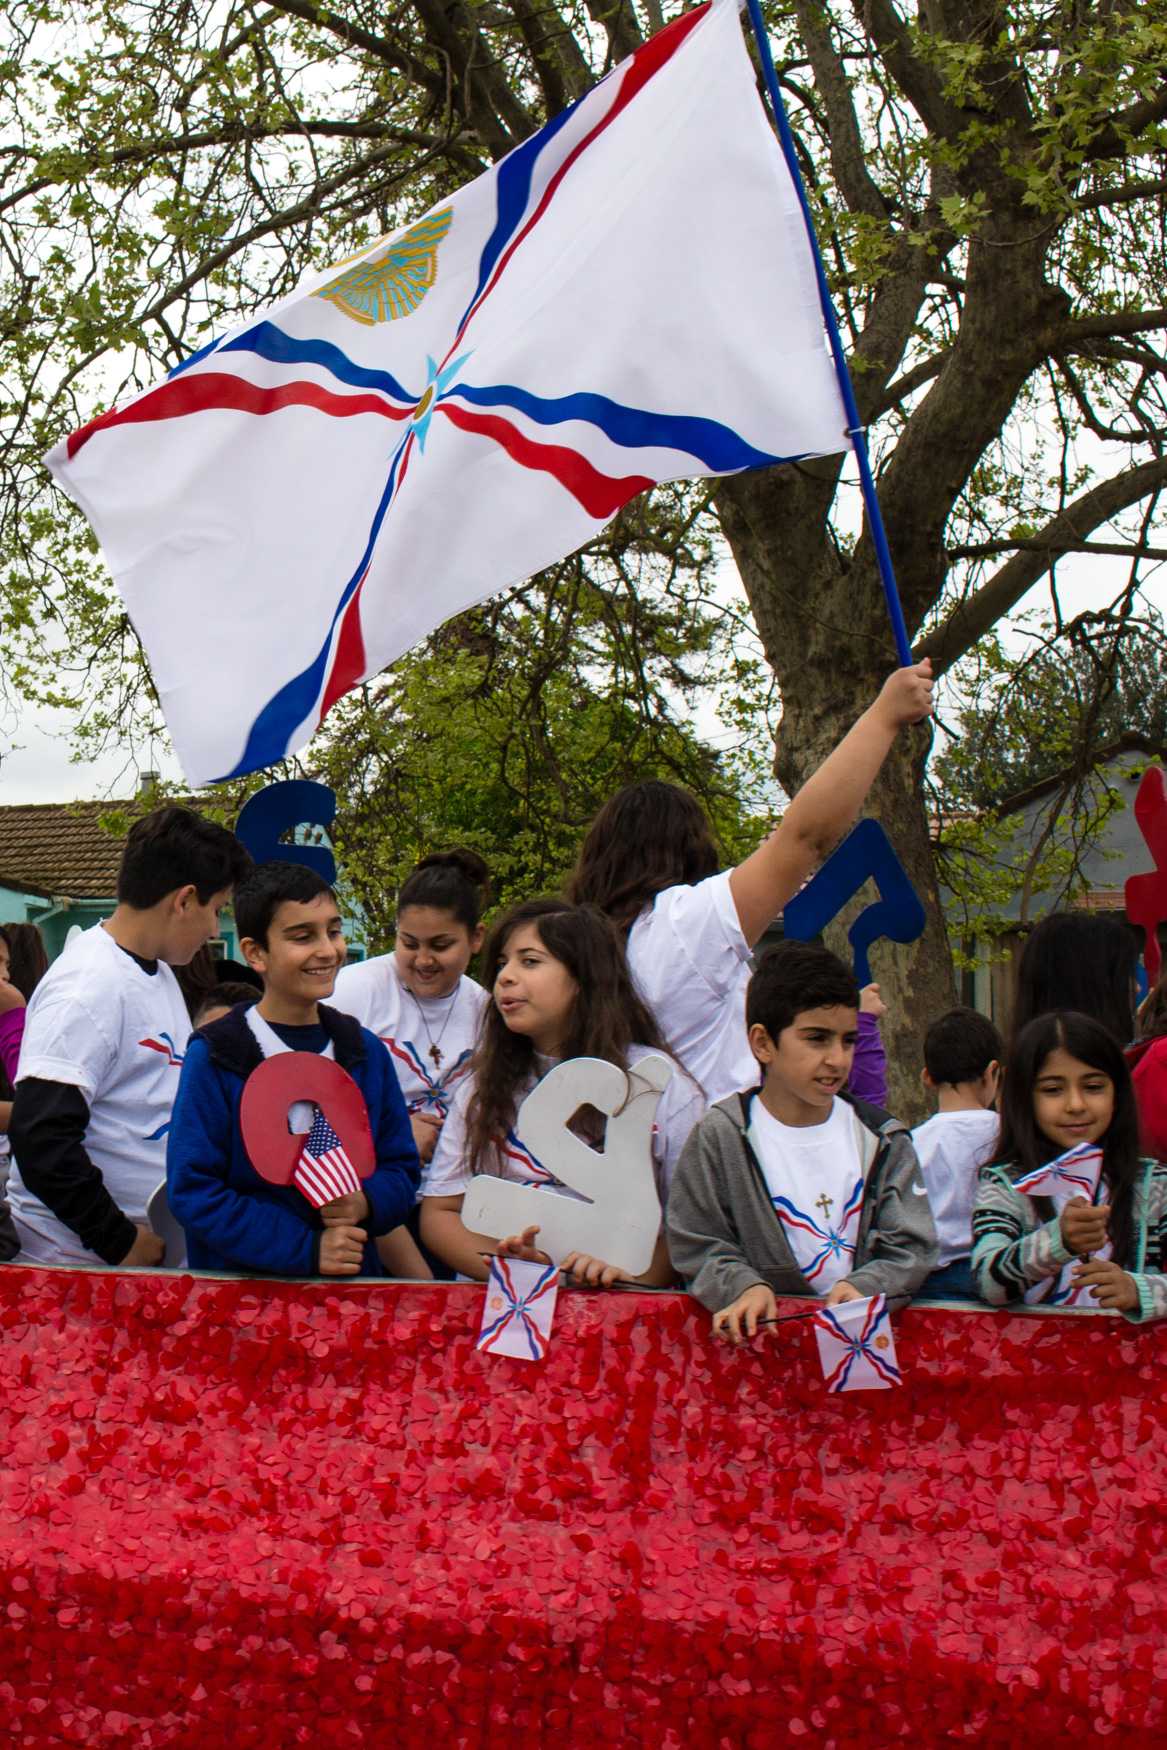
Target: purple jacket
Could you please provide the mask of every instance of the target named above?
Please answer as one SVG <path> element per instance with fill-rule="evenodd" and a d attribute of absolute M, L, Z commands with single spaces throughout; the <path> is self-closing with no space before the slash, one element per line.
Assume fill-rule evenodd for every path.
<path fill-rule="evenodd" d="M 26 1008 L 20 1007 L 0 1014 L 0 1062 L 9 1081 L 14 1085 L 25 1024 Z"/>
<path fill-rule="evenodd" d="M 874 1015 L 861 1011 L 858 1016 L 858 1029 L 851 1074 L 847 1084 L 848 1091 L 857 1099 L 881 1109 L 885 1109 L 888 1095 L 886 1055 L 880 1033 L 878 1021 Z"/>

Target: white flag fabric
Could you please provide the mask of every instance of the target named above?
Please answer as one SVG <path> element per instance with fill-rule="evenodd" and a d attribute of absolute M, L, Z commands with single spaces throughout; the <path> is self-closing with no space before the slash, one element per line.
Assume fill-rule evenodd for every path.
<path fill-rule="evenodd" d="M 846 416 L 824 336 L 810 245 L 790 174 L 758 96 L 733 0 L 717 0 L 679 17 L 530 140 L 411 226 L 323 274 L 180 366 L 169 379 L 84 427 L 46 457 L 55 477 L 89 517 L 143 644 L 177 753 L 192 784 L 251 772 L 303 747 L 334 701 L 461 610 L 555 562 L 592 538 L 637 493 L 668 479 L 723 474 L 848 447 Z"/>
<path fill-rule="evenodd" d="M 550 1337 L 559 1284 L 559 1267 L 494 1255 L 490 1262 L 477 1349 L 525 1360 L 540 1360 L 545 1357 Z"/>
<path fill-rule="evenodd" d="M 825 1382 L 829 1392 L 838 1393 L 855 1390 L 892 1388 L 902 1383 L 885 1295 L 880 1294 L 870 1298 L 840 1302 L 831 1307 L 824 1306 L 816 1312 L 813 1325 Z"/>
<path fill-rule="evenodd" d="M 1084 1198 L 1094 1206 L 1102 1201 L 1104 1190 L 1102 1171 L 1104 1154 L 1097 1143 L 1082 1143 L 1014 1180 L 1014 1189 L 1032 1197 L 1047 1197 L 1052 1203 L 1055 1215 L 1059 1218 L 1067 1203 L 1076 1198 Z M 1074 1274 L 1083 1260 L 1075 1256 L 1057 1275 L 1032 1285 L 1023 1295 L 1027 1303 L 1062 1307 L 1081 1306 L 1098 1308 L 1092 1288 L 1074 1283 Z M 1113 1258 L 1113 1248 L 1109 1239 L 1092 1256 L 1105 1260 Z"/>

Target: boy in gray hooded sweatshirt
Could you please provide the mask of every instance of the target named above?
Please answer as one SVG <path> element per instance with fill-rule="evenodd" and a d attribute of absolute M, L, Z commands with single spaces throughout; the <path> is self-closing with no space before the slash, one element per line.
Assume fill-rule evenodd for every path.
<path fill-rule="evenodd" d="M 762 959 L 748 987 L 746 1013 L 749 1042 L 760 1069 L 761 1087 L 720 1100 L 697 1124 L 680 1156 L 669 1198 L 666 1227 L 671 1260 L 692 1294 L 714 1313 L 713 1332 L 739 1343 L 776 1314 L 776 1295 L 822 1294 L 828 1304 L 884 1293 L 891 1299 L 910 1297 L 933 1269 L 938 1248 L 931 1211 L 909 1131 L 897 1120 L 844 1094 L 857 1032 L 858 986 L 845 964 L 823 947 L 789 940 Z"/>

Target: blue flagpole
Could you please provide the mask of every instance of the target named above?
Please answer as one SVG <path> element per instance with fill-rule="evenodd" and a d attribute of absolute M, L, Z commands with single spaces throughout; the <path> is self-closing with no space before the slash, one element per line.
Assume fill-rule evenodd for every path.
<path fill-rule="evenodd" d="M 802 211 L 815 268 L 822 314 L 828 333 L 833 361 L 848 421 L 848 432 L 858 464 L 863 500 L 875 548 L 879 572 L 900 662 L 909 667 L 913 660 L 863 428 L 854 395 L 842 341 L 810 209 L 797 160 L 794 139 L 783 104 L 759 0 L 746 0 L 777 131 Z"/>

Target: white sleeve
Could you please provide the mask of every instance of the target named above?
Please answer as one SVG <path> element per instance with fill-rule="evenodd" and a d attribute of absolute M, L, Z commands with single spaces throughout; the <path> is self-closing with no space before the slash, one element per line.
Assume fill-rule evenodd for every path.
<path fill-rule="evenodd" d="M 679 984 L 695 975 L 715 997 L 725 998 L 735 990 L 742 964 L 750 962 L 751 950 L 743 934 L 730 887 L 730 871 L 724 871 L 692 886 L 678 885 L 659 893 L 651 910 L 635 923 L 629 939 L 629 956 L 635 977 L 651 1004 L 661 990 L 675 990 Z"/>
<path fill-rule="evenodd" d="M 420 1197 L 430 1197 L 464 1195 L 471 1177 L 466 1157 L 466 1108 L 474 1083 L 473 1077 L 467 1077 L 459 1087 L 443 1124 L 431 1160 L 423 1167 Z"/>
<path fill-rule="evenodd" d="M 330 1005 L 358 1020 L 362 1026 L 369 1026 L 368 1018 L 374 1007 L 378 972 L 378 958 L 374 957 L 342 968 L 337 977 L 333 993 L 327 1000 Z"/>
<path fill-rule="evenodd" d="M 118 1055 L 115 1039 L 99 1025 L 94 1015 L 71 994 L 62 993 L 61 997 L 30 1005 L 17 1070 L 17 1081 L 33 1078 L 64 1083 L 79 1088 L 90 1105 L 113 1069 Z M 106 1020 L 118 1021 L 117 1011 Z"/>
<path fill-rule="evenodd" d="M 706 1101 L 699 1087 L 677 1064 L 673 1076 L 662 1094 L 657 1110 L 653 1136 L 653 1152 L 662 1206 L 667 1198 L 677 1163 L 690 1134 L 707 1109 Z"/>

